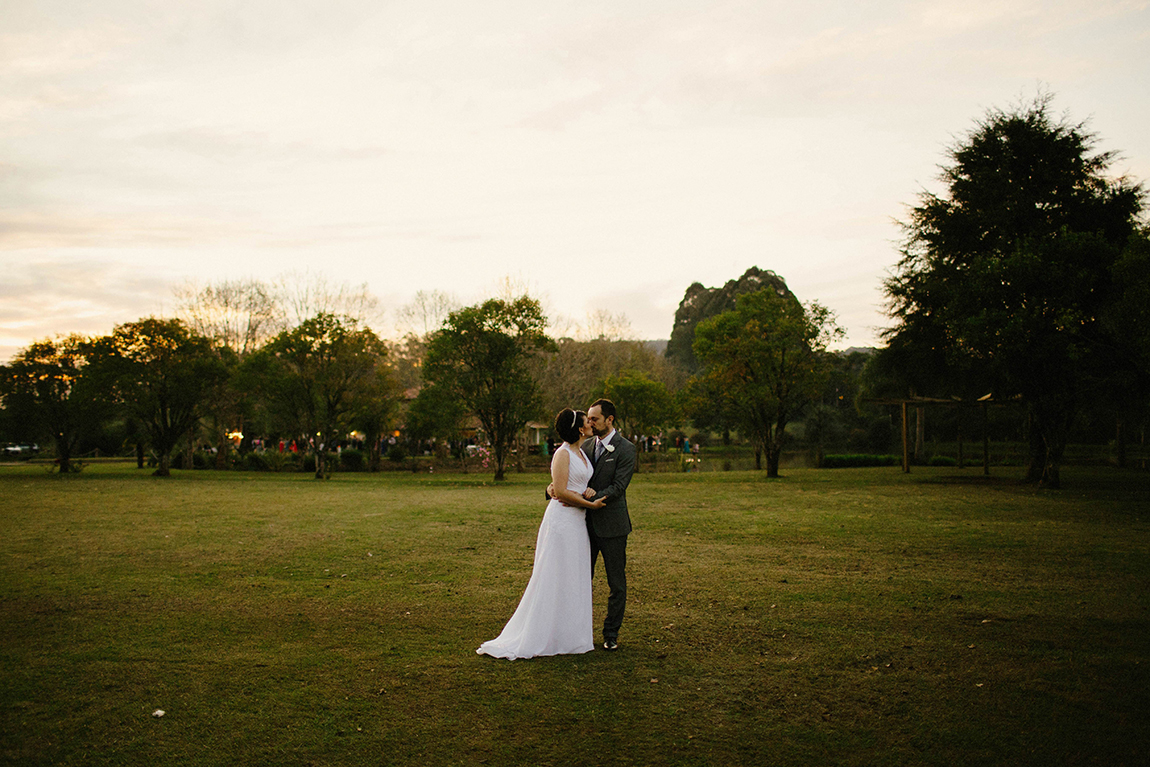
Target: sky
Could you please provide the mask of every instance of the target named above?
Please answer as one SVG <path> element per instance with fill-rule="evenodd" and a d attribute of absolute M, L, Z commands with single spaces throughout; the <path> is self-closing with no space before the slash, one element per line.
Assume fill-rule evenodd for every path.
<path fill-rule="evenodd" d="M 991 109 L 1009 109 L 1049 92 L 1053 110 L 1099 135 L 1098 149 L 1118 151 L 1114 173 L 1150 180 L 1150 2 L 1138 0 L 707 1 L 399 0 L 159 0 L 0 0 L 0 362 L 38 339 L 69 333 L 100 334 L 144 316 L 173 314 L 177 286 L 305 273 L 366 288 L 381 301 L 377 332 L 394 335 L 396 311 L 422 291 L 444 291 L 465 305 L 489 297 L 509 280 L 539 298 L 551 317 L 578 325 L 596 311 L 625 316 L 637 339 L 669 338 L 676 307 L 691 282 L 717 287 L 753 266 L 779 273 L 799 298 L 829 307 L 846 333 L 840 347 L 876 345 L 886 324 L 881 283 L 898 261 L 899 222 L 923 190 L 942 191 L 936 175 L 947 153 Z"/>

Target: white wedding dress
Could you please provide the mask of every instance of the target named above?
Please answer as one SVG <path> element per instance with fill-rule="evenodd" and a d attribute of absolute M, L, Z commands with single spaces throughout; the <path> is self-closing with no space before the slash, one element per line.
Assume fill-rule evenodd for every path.
<path fill-rule="evenodd" d="M 516 659 L 563 654 L 585 653 L 593 650 L 592 597 L 590 547 L 584 509 L 566 506 L 553 498 L 548 504 L 538 533 L 532 574 L 517 609 L 499 636 L 482 644 L 476 652 L 499 658 Z M 585 489 L 592 474 L 592 468 L 584 453 L 566 442 L 560 449 L 568 451 L 569 463 L 567 489 L 580 495 Z"/>

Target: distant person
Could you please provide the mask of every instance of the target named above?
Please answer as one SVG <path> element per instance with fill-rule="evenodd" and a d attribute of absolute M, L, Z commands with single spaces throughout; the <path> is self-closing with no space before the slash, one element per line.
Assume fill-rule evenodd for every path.
<path fill-rule="evenodd" d="M 555 498 L 549 501 L 538 532 L 532 573 L 519 605 L 499 636 L 482 644 L 476 652 L 510 660 L 543 656 L 584 653 L 593 650 L 591 573 L 593 557 L 586 518 L 587 511 L 604 508 L 604 499 L 590 500 L 583 496 L 593 472 L 592 460 L 580 448 L 593 429 L 586 413 L 566 408 L 556 416 L 555 428 L 564 442 L 555 451 L 550 465 Z"/>

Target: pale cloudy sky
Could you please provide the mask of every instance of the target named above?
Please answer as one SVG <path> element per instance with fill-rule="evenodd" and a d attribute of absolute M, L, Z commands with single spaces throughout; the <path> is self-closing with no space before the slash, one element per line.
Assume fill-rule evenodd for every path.
<path fill-rule="evenodd" d="M 370 288 L 388 308 L 410 302 L 417 290 L 442 290 L 468 303 L 492 293 L 506 276 L 530 287 L 552 312 L 579 321 L 596 308 L 625 314 L 638 338 L 668 338 L 675 308 L 690 282 L 719 286 L 753 265 L 778 272 L 802 300 L 818 300 L 835 311 L 851 345 L 872 345 L 883 324 L 881 281 L 896 260 L 897 218 L 934 179 L 946 149 L 987 111 L 1053 92 L 1055 110 L 1083 121 L 1121 156 L 1115 170 L 1150 180 L 1150 3 L 1138 0 L 702 1 L 404 0 L 158 0 L 0 0 L 0 362 L 35 339 L 68 332 L 105 333 L 118 323 L 172 310 L 174 285 L 306 270 Z"/>

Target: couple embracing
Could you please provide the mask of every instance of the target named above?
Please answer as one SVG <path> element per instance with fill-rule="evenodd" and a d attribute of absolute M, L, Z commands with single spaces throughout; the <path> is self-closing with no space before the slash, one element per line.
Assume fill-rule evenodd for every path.
<path fill-rule="evenodd" d="M 537 537 L 532 575 L 517 609 L 498 637 L 482 644 L 476 653 L 511 659 L 590 652 L 594 647 L 592 620 L 592 572 L 601 553 L 609 588 L 607 611 L 603 626 L 603 648 L 615 651 L 626 604 L 626 545 L 631 526 L 625 493 L 635 468 L 636 448 L 615 430 L 615 406 L 610 400 L 599 399 L 586 411 L 563 409 L 556 418 L 555 427 L 564 444 L 555 450 L 551 465 L 552 484 L 548 488 L 549 501 Z"/>

